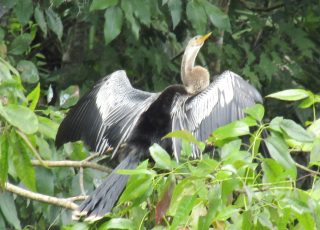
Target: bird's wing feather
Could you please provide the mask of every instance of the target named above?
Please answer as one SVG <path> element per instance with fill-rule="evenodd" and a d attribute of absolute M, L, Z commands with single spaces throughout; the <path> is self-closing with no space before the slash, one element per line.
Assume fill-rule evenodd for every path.
<path fill-rule="evenodd" d="M 262 99 L 257 90 L 239 76 L 231 71 L 226 71 L 215 78 L 213 82 L 209 85 L 207 89 L 200 93 L 194 96 L 181 95 L 177 96 L 172 109 L 172 130 L 189 130 L 198 140 L 205 141 L 213 131 L 217 128 L 233 121 L 244 117 L 243 109 L 252 105 L 257 102 L 262 103 Z M 175 138 L 173 141 L 173 147 L 175 156 L 178 161 L 180 156 L 181 146 L 181 140 Z M 194 145 L 193 150 L 193 157 L 199 157 L 199 151 Z"/>
<path fill-rule="evenodd" d="M 126 141 L 138 119 L 141 113 L 143 113 L 157 97 L 158 94 L 141 91 L 133 88 L 130 83 L 126 75 L 125 71 L 120 70 L 113 73 L 104 78 L 95 85 L 92 90 L 82 97 L 79 101 L 69 112 L 61 124 L 58 131 L 56 139 L 56 145 L 60 146 L 64 143 L 71 141 L 82 140 L 92 149 L 97 152 L 102 153 L 109 147 L 117 148 L 122 143 Z"/>

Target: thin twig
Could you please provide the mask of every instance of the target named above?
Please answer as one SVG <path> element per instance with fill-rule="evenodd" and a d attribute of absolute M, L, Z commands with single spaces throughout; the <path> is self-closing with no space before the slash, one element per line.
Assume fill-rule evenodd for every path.
<path fill-rule="evenodd" d="M 81 201 L 86 199 L 90 196 L 86 195 L 81 195 L 77 196 L 68 198 L 64 198 L 67 200 L 72 202 L 77 201 Z"/>
<path fill-rule="evenodd" d="M 74 161 L 70 160 L 54 161 L 42 161 L 42 162 L 38 160 L 31 160 L 32 165 L 36 166 L 55 167 L 75 167 L 79 168 L 82 167 L 87 168 L 91 168 L 100 171 L 109 173 L 112 172 L 112 169 L 105 166 L 100 165 L 96 163 L 90 162 Z"/>
<path fill-rule="evenodd" d="M 312 175 L 316 175 L 320 176 L 320 172 L 312 170 L 300 164 L 295 162 L 295 165 L 299 168 L 312 174 Z"/>
<path fill-rule="evenodd" d="M 37 159 L 41 162 L 43 161 L 40 155 L 37 150 L 33 147 L 32 143 L 31 143 L 26 135 L 22 132 L 18 130 L 16 130 L 17 133 L 24 141 L 33 153 Z"/>
<path fill-rule="evenodd" d="M 73 210 L 75 210 L 78 206 L 78 205 L 74 203 L 67 198 L 59 198 L 51 196 L 41 194 L 30 191 L 14 185 L 10 183 L 6 182 L 5 185 L 5 190 L 6 190 L 15 194 L 34 200 L 47 203 L 66 208 Z"/>
<path fill-rule="evenodd" d="M 84 187 L 84 181 L 83 177 L 84 179 L 83 172 L 83 167 L 80 167 L 79 174 L 79 182 L 80 190 L 82 195 L 86 195 L 86 193 Z"/>
<path fill-rule="evenodd" d="M 283 7 L 286 5 L 283 3 L 279 4 L 265 8 L 260 8 L 252 7 L 248 6 L 246 2 L 244 0 L 240 0 L 240 1 L 246 9 L 253 11 L 260 12 L 269 12 Z"/>

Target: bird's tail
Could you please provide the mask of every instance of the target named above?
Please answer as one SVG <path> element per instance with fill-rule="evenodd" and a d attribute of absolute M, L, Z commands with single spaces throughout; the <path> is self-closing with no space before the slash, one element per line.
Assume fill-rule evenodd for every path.
<path fill-rule="evenodd" d="M 121 162 L 98 188 L 94 190 L 92 194 L 73 212 L 73 219 L 77 220 L 84 217 L 86 221 L 92 221 L 100 219 L 110 212 L 118 200 L 124 189 L 127 183 L 129 175 L 118 174 L 117 171 L 123 169 L 132 169 L 136 168 L 140 160 L 141 153 L 139 149 L 135 147 L 132 147 L 125 159 L 121 161 Z"/>

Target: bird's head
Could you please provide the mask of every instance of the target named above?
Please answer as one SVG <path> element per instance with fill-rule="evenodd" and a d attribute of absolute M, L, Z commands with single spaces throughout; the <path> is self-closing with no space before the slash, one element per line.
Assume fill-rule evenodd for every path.
<path fill-rule="evenodd" d="M 187 46 L 190 47 L 197 47 L 201 48 L 204 43 L 210 36 L 212 32 L 209 33 L 205 35 L 198 35 L 192 38 L 189 42 Z"/>

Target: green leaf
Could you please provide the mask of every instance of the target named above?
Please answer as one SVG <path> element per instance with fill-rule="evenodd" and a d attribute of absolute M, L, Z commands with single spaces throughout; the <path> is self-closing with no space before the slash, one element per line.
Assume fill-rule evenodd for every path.
<path fill-rule="evenodd" d="M 156 175 L 156 172 L 152 170 L 148 169 L 134 169 L 130 170 L 118 170 L 117 172 L 118 174 L 131 175 L 140 175 L 144 174 L 149 175 Z"/>
<path fill-rule="evenodd" d="M 152 191 L 153 190 L 152 181 L 152 176 L 151 176 L 147 174 L 142 174 L 144 175 L 132 175 L 128 184 L 125 190 L 121 196 L 119 200 L 119 204 L 124 202 L 129 201 L 135 202 L 133 201 L 138 200 L 139 203 L 139 198 L 144 198 L 149 195 Z M 133 177 L 133 176 L 137 176 L 138 177 Z"/>
<path fill-rule="evenodd" d="M 173 29 L 178 25 L 181 19 L 182 9 L 182 4 L 181 0 L 169 0 L 168 3 L 168 8 L 169 6 L 172 21 Z"/>
<path fill-rule="evenodd" d="M 125 15 L 126 20 L 130 23 L 130 28 L 135 38 L 138 39 L 139 37 L 140 26 L 138 22 L 133 15 L 133 2 L 131 1 L 121 1 L 121 7 Z"/>
<path fill-rule="evenodd" d="M 38 116 L 39 124 L 39 132 L 49 138 L 54 139 L 56 139 L 55 138 L 59 125 L 55 122 L 45 117 Z"/>
<path fill-rule="evenodd" d="M 37 185 L 36 183 L 37 191 L 42 194 L 54 196 L 54 184 L 55 186 L 54 180 L 54 176 L 51 170 L 43 167 L 37 167 L 36 170 L 36 177 Z"/>
<path fill-rule="evenodd" d="M 23 82 L 31 83 L 35 83 L 39 81 L 39 75 L 37 67 L 30 61 L 26 60 L 21 60 L 17 65 L 17 69 L 21 74 L 21 78 Z"/>
<path fill-rule="evenodd" d="M 320 140 L 318 139 L 319 140 L 315 140 L 314 144 L 313 142 L 313 147 L 310 153 L 310 163 L 308 164 L 312 165 L 316 165 L 320 166 Z"/>
<path fill-rule="evenodd" d="M 20 35 L 14 39 L 10 46 L 9 50 L 9 54 L 10 53 L 14 55 L 18 55 L 22 54 L 28 50 L 31 43 L 33 39 L 32 38 L 31 34 L 25 33 L 21 35 Z"/>
<path fill-rule="evenodd" d="M 63 108 L 68 108 L 76 104 L 79 99 L 80 89 L 79 91 L 79 86 L 73 85 L 71 86 L 70 86 L 66 89 L 61 91 L 60 96 L 60 106 Z"/>
<path fill-rule="evenodd" d="M 213 138 L 208 138 L 214 142 L 218 140 L 221 140 L 229 138 L 238 137 L 244 135 L 246 135 L 250 133 L 248 124 L 240 120 L 238 120 L 224 126 L 220 127 L 213 132 Z"/>
<path fill-rule="evenodd" d="M 271 94 L 270 94 L 265 97 L 268 97 L 282 100 L 289 101 L 295 101 L 300 100 L 306 98 L 310 96 L 310 92 L 302 89 L 288 89 L 290 90 L 286 90 Z"/>
<path fill-rule="evenodd" d="M 280 181 L 284 181 L 284 173 L 285 171 L 281 164 L 277 162 L 277 161 L 273 159 L 265 158 L 262 163 L 263 175 L 264 183 L 272 183 Z"/>
<path fill-rule="evenodd" d="M 149 149 L 150 153 L 152 157 L 156 163 L 156 165 L 158 168 L 165 169 L 169 170 L 172 169 L 172 164 L 173 164 L 171 159 L 169 155 L 160 145 L 156 144 L 153 144 Z"/>
<path fill-rule="evenodd" d="M 260 104 L 256 104 L 253 106 L 245 109 L 244 112 L 249 115 L 255 119 L 259 121 L 263 121 L 262 120 L 264 116 L 265 111 L 263 106 Z"/>
<path fill-rule="evenodd" d="M 16 135 L 15 131 L 10 132 L 10 139 L 9 141 L 11 150 L 10 153 L 10 157 L 12 158 L 14 167 L 17 174 L 22 183 L 32 191 L 36 191 L 36 187 L 35 172 L 34 168 L 31 163 L 30 159 L 27 152 L 29 149 L 20 138 Z"/>
<path fill-rule="evenodd" d="M 230 157 L 231 157 L 235 160 L 238 160 L 236 156 L 241 154 L 239 154 L 241 143 L 242 143 L 240 139 L 236 139 L 222 146 L 220 156 L 221 154 L 221 160 L 225 160 Z"/>
<path fill-rule="evenodd" d="M 112 40 L 113 40 L 120 34 L 123 22 L 123 15 L 122 10 L 118 7 L 109 7 L 105 12 L 104 16 L 105 18 L 104 31 L 105 45 L 109 44 Z"/>
<path fill-rule="evenodd" d="M 185 223 L 189 217 L 189 214 L 191 211 L 196 202 L 196 195 L 191 195 L 193 196 L 185 196 L 180 200 L 178 205 L 177 210 L 172 223 L 169 229 L 178 229 L 178 226 Z"/>
<path fill-rule="evenodd" d="M 274 131 L 276 131 L 282 133 L 282 131 L 280 127 L 281 122 L 283 121 L 283 117 L 276 117 L 272 119 L 269 126 L 271 130 L 272 129 Z"/>
<path fill-rule="evenodd" d="M 308 132 L 312 133 L 314 136 L 319 138 L 320 136 L 320 119 L 315 120 L 308 128 L 307 127 Z"/>
<path fill-rule="evenodd" d="M 33 111 L 35 110 L 37 104 L 40 97 L 40 83 L 38 83 L 36 87 L 27 95 L 27 99 L 29 103 L 31 100 L 31 104 L 30 102 L 29 108 Z"/>
<path fill-rule="evenodd" d="M 7 67 L 7 66 L 0 62 L 0 82 L 3 81 L 11 80 L 12 78 L 11 73 L 10 75 L 10 71 Z"/>
<path fill-rule="evenodd" d="M 27 134 L 31 134 L 36 132 L 38 129 L 38 120 L 36 116 L 33 111 L 26 107 L 20 105 L 12 104 L 8 104 L 10 105 L 3 107 L 0 103 L 0 115 L 4 118 L 12 125 L 18 128 L 22 131 Z"/>
<path fill-rule="evenodd" d="M 48 27 L 56 34 L 59 40 L 61 40 L 63 33 L 63 25 L 60 16 L 56 13 L 54 12 L 52 8 L 48 8 L 45 12 L 46 14 Z"/>
<path fill-rule="evenodd" d="M 4 185 L 7 180 L 8 172 L 8 144 L 7 135 L 6 133 L 2 133 L 0 137 L 0 169 L 1 167 L 0 174 L 0 188 L 4 188 Z"/>
<path fill-rule="evenodd" d="M 16 6 L 14 7 L 14 11 L 18 19 L 18 20 L 23 26 L 27 24 L 33 12 L 33 5 L 32 0 L 18 0 Z"/>
<path fill-rule="evenodd" d="M 291 138 L 298 141 L 305 142 L 312 142 L 313 140 L 312 136 L 304 129 L 299 125 L 292 120 L 284 119 L 280 122 L 280 128 Z"/>
<path fill-rule="evenodd" d="M 39 5 L 39 3 L 35 9 L 34 15 L 36 23 L 37 23 L 41 30 L 44 34 L 44 37 L 47 37 L 47 25 L 44 14 L 42 10 Z"/>
<path fill-rule="evenodd" d="M 230 21 L 228 15 L 224 13 L 224 12 L 214 5 L 206 1 L 205 4 L 204 8 L 208 17 L 209 17 L 211 23 L 219 29 L 229 31 L 227 32 L 231 32 L 231 28 Z"/>
<path fill-rule="evenodd" d="M 131 220 L 123 218 L 114 218 L 109 221 L 105 223 L 100 226 L 99 226 L 98 230 L 111 229 L 135 229 L 134 222 Z"/>
<path fill-rule="evenodd" d="M 277 136 L 269 136 L 265 141 L 266 144 L 271 156 L 285 168 L 287 169 L 290 174 L 291 178 L 295 178 L 296 176 L 296 170 L 295 163 L 292 158 L 289 151 L 288 147 L 284 141 L 284 140 Z"/>
<path fill-rule="evenodd" d="M 134 11 L 134 15 L 138 18 L 140 22 L 148 27 L 150 26 L 151 20 L 151 9 L 150 0 L 135 0 L 133 6 Z"/>
<path fill-rule="evenodd" d="M 268 81 L 271 81 L 273 74 L 276 72 L 277 68 L 277 67 L 271 57 L 267 53 L 263 52 L 260 56 L 260 62 L 258 66 L 259 72 L 264 73 L 266 76 Z"/>
<path fill-rule="evenodd" d="M 206 13 L 202 5 L 201 4 L 195 1 L 188 1 L 186 12 L 188 20 L 191 22 L 192 26 L 197 32 L 199 34 L 203 34 L 205 31 L 207 24 L 207 18 L 205 17 Z"/>
<path fill-rule="evenodd" d="M 48 143 L 44 138 L 36 136 L 36 145 L 38 146 L 38 150 L 39 154 L 42 159 L 50 160 L 52 158 L 51 151 L 50 147 Z"/>
<path fill-rule="evenodd" d="M 195 144 L 199 148 L 202 153 L 203 149 L 204 151 L 205 145 L 203 142 L 199 141 L 193 136 L 191 132 L 184 130 L 177 130 L 173 131 L 164 136 L 162 139 L 169 138 L 181 138 L 183 140 L 187 141 L 187 142 Z"/>
<path fill-rule="evenodd" d="M 99 10 L 107 9 L 107 8 L 117 5 L 119 0 L 93 0 L 90 6 L 90 11 Z"/>
<path fill-rule="evenodd" d="M 20 221 L 19 221 L 15 204 L 13 198 L 12 194 L 11 194 L 7 192 L 1 192 L 0 195 L 0 208 L 3 215 L 10 225 L 11 225 L 16 229 L 21 229 Z"/>
<path fill-rule="evenodd" d="M 235 206 L 231 205 L 229 206 L 228 206 L 222 209 L 219 213 L 215 219 L 218 220 L 226 221 L 228 219 L 236 213 L 240 211 L 240 209 L 237 209 Z"/>

